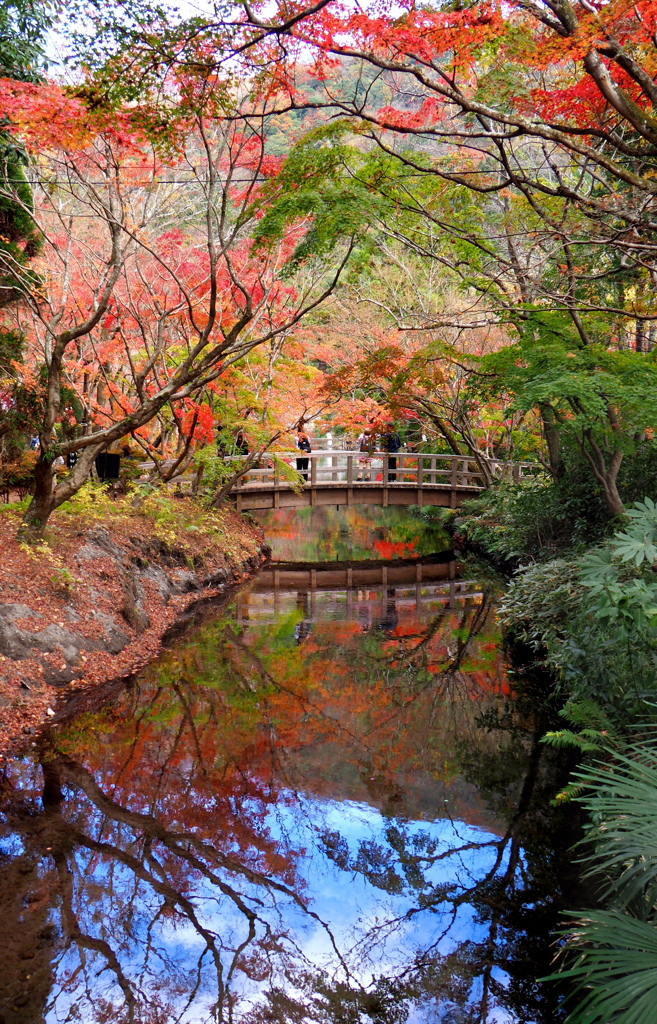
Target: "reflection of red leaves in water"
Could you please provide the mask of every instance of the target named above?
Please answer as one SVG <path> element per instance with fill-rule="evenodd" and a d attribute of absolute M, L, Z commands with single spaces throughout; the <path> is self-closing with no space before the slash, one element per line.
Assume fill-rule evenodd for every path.
<path fill-rule="evenodd" d="M 296 885 L 295 865 L 300 854 L 268 827 L 267 807 L 295 799 L 286 789 L 287 779 L 295 775 L 305 791 L 334 798 L 373 799 L 360 785 L 366 764 L 368 778 L 376 774 L 392 783 L 400 773 L 428 770 L 442 777 L 454 721 L 460 735 L 487 702 L 510 691 L 498 645 L 499 626 L 492 615 L 480 620 L 478 605 L 436 609 L 433 622 L 419 620 L 416 608 L 397 602 L 399 621 L 391 634 L 380 628 L 386 603 L 367 601 L 372 616 L 366 641 L 358 619 L 313 621 L 311 632 L 300 644 L 287 634 L 255 627 L 235 636 L 230 622 L 215 621 L 143 673 L 138 685 L 116 704 L 59 737 L 63 753 L 84 758 L 87 767 L 115 799 L 147 814 L 156 800 L 159 820 L 170 831 L 191 830 L 250 869 L 269 871 Z M 454 640 L 455 631 L 465 638 L 475 622 L 478 628 L 465 657 L 445 678 L 441 674 L 458 659 L 461 641 Z M 440 705 L 450 709 L 447 716 L 434 714 Z"/>
<path fill-rule="evenodd" d="M 413 542 L 396 542 L 385 540 L 374 540 L 374 547 L 384 560 L 388 560 L 396 558 L 409 556 L 415 553 L 415 546 Z"/>
<path fill-rule="evenodd" d="M 416 616 L 410 616 L 400 622 L 394 630 L 393 635 L 397 637 L 401 637 L 410 636 L 416 638 L 424 632 L 423 628 Z"/>
<path fill-rule="evenodd" d="M 362 627 L 358 621 L 340 621 L 331 624 L 331 629 L 330 634 L 332 639 L 336 642 L 343 642 L 348 640 L 355 636 L 362 634 Z"/>

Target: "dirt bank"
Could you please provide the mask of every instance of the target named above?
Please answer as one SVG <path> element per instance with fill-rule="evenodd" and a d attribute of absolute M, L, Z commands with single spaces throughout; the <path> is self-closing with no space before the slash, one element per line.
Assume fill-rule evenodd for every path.
<path fill-rule="evenodd" d="M 158 655 L 164 635 L 198 603 L 207 601 L 254 573 L 267 558 L 261 530 L 228 509 L 211 515 L 186 500 L 167 505 L 154 503 L 135 511 L 127 503 L 100 510 L 75 510 L 53 516 L 44 543 L 30 547 L 19 542 L 16 535 L 20 512 L 6 509 L 0 515 L 0 759 L 8 758 L 32 742 L 40 727 L 85 692 L 129 676 Z"/>

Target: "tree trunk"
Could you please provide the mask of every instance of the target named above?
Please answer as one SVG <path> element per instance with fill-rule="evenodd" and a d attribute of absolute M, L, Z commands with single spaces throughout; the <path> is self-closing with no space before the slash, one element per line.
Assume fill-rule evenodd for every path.
<path fill-rule="evenodd" d="M 95 458 L 106 446 L 104 442 L 83 449 L 76 464 L 66 477 L 56 483 L 56 475 L 51 453 L 50 460 L 42 451 L 35 467 L 35 488 L 32 500 L 24 515 L 18 535 L 29 542 L 36 540 L 42 536 L 50 516 L 55 509 L 75 495 L 87 480 Z"/>
<path fill-rule="evenodd" d="M 608 471 L 605 475 L 605 479 L 601 480 L 604 492 L 605 500 L 608 509 L 613 517 L 621 517 L 625 512 L 625 507 L 617 488 L 616 478 L 618 470 L 612 472 Z"/>
<path fill-rule="evenodd" d="M 42 536 L 48 520 L 56 505 L 55 488 L 55 470 L 52 462 L 46 460 L 42 454 L 36 464 L 34 473 L 35 479 L 35 487 L 33 496 L 29 506 L 24 515 L 19 532 L 19 536 L 29 541 L 37 539 Z"/>
<path fill-rule="evenodd" d="M 554 414 L 554 410 L 549 404 L 541 403 L 539 406 L 541 417 L 543 432 L 548 452 L 549 469 L 555 483 L 563 478 L 566 472 L 561 450 L 561 444 L 560 429 Z"/>
<path fill-rule="evenodd" d="M 444 438 L 454 454 L 460 456 L 464 453 L 454 433 L 443 418 L 436 414 L 429 413 L 430 417 Z"/>
<path fill-rule="evenodd" d="M 606 464 L 604 454 L 593 436 L 593 431 L 589 428 L 583 432 L 585 441 L 581 442 L 580 447 L 591 467 L 594 475 L 602 486 L 606 505 L 612 517 L 622 516 L 625 512 L 625 508 L 617 488 L 617 478 L 624 455 L 622 451 L 614 450 L 609 459 L 609 465 Z M 587 451 L 586 441 L 590 447 Z"/>
<path fill-rule="evenodd" d="M 235 484 L 257 463 L 264 453 L 265 450 L 246 456 L 245 460 L 240 464 L 238 470 L 216 488 L 210 501 L 210 508 L 217 508 L 223 500 L 230 492 Z"/>
<path fill-rule="evenodd" d="M 646 350 L 645 345 L 645 323 L 641 320 L 637 320 L 636 325 L 636 351 L 642 353 Z"/>

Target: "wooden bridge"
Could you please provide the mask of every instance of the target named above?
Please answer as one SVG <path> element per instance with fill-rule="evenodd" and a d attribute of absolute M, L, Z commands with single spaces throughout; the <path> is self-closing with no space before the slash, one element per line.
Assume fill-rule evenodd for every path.
<path fill-rule="evenodd" d="M 276 457 L 263 456 L 258 467 L 249 469 L 230 490 L 239 511 L 330 505 L 343 506 L 362 504 L 382 506 L 432 505 L 455 508 L 487 487 L 485 476 L 474 458 L 441 454 L 398 453 L 394 456 L 376 452 L 369 456 L 362 453 L 330 450 L 314 452 L 306 456 L 301 453 L 277 453 Z M 538 464 L 489 461 L 487 465 L 494 478 L 518 482 L 541 471 Z M 295 469 L 300 456 L 308 459 L 307 480 L 301 485 L 295 484 L 281 461 Z"/>

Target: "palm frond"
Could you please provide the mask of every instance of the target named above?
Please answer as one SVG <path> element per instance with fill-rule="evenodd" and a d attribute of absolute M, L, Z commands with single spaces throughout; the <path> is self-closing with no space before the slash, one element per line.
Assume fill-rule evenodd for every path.
<path fill-rule="evenodd" d="M 574 964 L 545 980 L 569 979 L 576 984 L 568 999 L 580 998 L 580 1002 L 567 1018 L 567 1024 L 650 1024 L 657 1019 L 657 929 L 653 924 L 634 919 L 620 911 L 590 911 L 579 918 L 568 940 L 568 949 L 575 958 Z"/>
<path fill-rule="evenodd" d="M 657 738 L 651 729 L 643 742 L 626 745 L 623 749 L 576 772 L 571 783 L 580 788 L 579 799 L 588 812 L 590 822 L 581 845 L 584 850 L 582 860 L 587 866 L 587 875 L 599 878 L 611 908 L 570 915 L 577 920 L 570 930 L 564 950 L 564 967 L 553 979 L 568 980 L 575 984 L 568 1000 L 578 999 L 579 1003 L 569 1016 L 567 1024 L 650 1024 L 657 1019 L 657 928 L 655 924 L 657 899 Z"/>
<path fill-rule="evenodd" d="M 584 858 L 589 865 L 587 875 L 598 875 L 605 880 L 605 895 L 617 908 L 625 908 L 638 899 L 647 902 L 651 909 L 657 897 L 657 740 L 650 738 L 646 742 L 630 745 L 622 752 L 616 752 L 609 762 L 600 761 L 575 773 L 574 780 L 583 787 L 584 795 L 579 798 L 589 813 L 591 822 L 584 841 L 594 847 Z"/>

